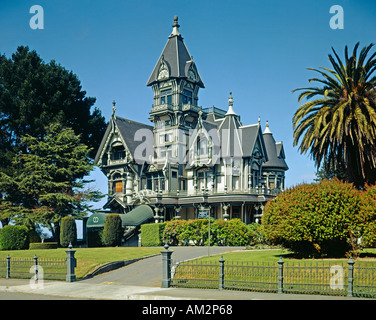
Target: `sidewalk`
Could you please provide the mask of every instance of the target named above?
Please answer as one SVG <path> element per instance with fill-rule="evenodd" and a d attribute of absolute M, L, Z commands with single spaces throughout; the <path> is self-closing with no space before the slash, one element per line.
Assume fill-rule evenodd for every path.
<path fill-rule="evenodd" d="M 8 279 L 0 278 L 0 292 L 13 292 L 33 294 L 39 294 L 51 296 L 57 296 L 81 299 L 118 300 L 365 300 L 358 298 L 319 295 L 289 294 L 261 293 L 256 292 L 225 290 L 203 289 L 175 288 L 165 288 L 138 286 L 134 286 L 104 283 L 98 284 L 87 283 L 80 281 L 70 283 L 59 281 L 44 281 L 43 286 L 39 287 L 32 287 L 28 279 Z"/>

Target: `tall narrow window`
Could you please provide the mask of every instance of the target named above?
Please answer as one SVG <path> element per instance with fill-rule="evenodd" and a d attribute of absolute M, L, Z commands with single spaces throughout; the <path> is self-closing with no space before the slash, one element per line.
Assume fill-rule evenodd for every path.
<path fill-rule="evenodd" d="M 191 92 L 187 90 L 183 90 L 183 104 L 192 104 L 192 92 Z"/>
<path fill-rule="evenodd" d="M 172 103 L 172 90 L 170 89 L 166 90 L 161 91 L 161 104 L 166 104 L 171 105 Z"/>

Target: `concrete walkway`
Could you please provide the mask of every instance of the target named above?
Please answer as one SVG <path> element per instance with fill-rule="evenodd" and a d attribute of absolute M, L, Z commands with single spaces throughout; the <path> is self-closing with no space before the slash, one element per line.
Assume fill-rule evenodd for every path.
<path fill-rule="evenodd" d="M 19 293 L 42 295 L 74 298 L 79 299 L 120 300 L 363 300 L 363 299 L 348 297 L 339 297 L 319 295 L 285 294 L 264 293 L 241 291 L 202 289 L 168 288 L 166 289 L 153 287 L 112 284 L 96 284 L 80 281 L 69 283 L 58 281 L 44 281 L 43 285 L 32 287 L 28 280 L 16 279 L 0 279 L 0 292 Z"/>

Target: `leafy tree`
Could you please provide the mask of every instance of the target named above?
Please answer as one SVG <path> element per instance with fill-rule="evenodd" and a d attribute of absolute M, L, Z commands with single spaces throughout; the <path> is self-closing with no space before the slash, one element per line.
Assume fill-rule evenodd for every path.
<path fill-rule="evenodd" d="M 86 96 L 86 92 L 82 89 L 80 81 L 74 73 L 67 70 L 53 60 L 46 64 L 35 51 L 30 51 L 27 46 L 19 46 L 10 59 L 0 54 L 0 171 L 11 174 L 12 168 L 11 164 L 14 154 L 20 151 L 27 151 L 22 138 L 26 135 L 41 139 L 46 133 L 46 125 L 57 122 L 74 130 L 75 134 L 80 136 L 80 141 L 90 148 L 89 156 L 93 158 L 106 129 L 105 120 L 98 108 L 91 109 L 95 102 L 95 98 Z"/>
<path fill-rule="evenodd" d="M 10 175 L 0 172 L 0 188 L 3 192 L 7 206 L 7 217 L 13 220 L 18 224 L 26 225 L 31 230 L 36 224 L 40 223 L 50 228 L 54 237 L 58 242 L 60 231 L 60 222 L 63 217 L 70 215 L 77 218 L 83 217 L 90 209 L 88 201 L 98 201 L 101 196 L 100 192 L 84 188 L 86 182 L 84 178 L 93 168 L 92 161 L 89 157 L 89 149 L 70 128 L 64 128 L 59 122 L 46 127 L 46 135 L 39 139 L 26 134 L 21 143 L 27 147 L 27 152 L 21 152 L 14 157 L 13 162 L 14 174 Z"/>
<path fill-rule="evenodd" d="M 119 215 L 120 214 L 109 214 L 106 216 L 102 237 L 102 241 L 103 245 L 108 246 L 119 246 L 121 243 L 121 241 L 123 233 L 122 221 Z"/>
<path fill-rule="evenodd" d="M 320 86 L 296 89 L 293 91 L 302 91 L 299 96 L 299 103 L 305 98 L 309 100 L 298 108 L 293 117 L 294 145 L 298 145 L 300 139 L 299 150 L 303 153 L 309 152 L 318 167 L 323 163 L 330 163 L 336 167 L 340 167 L 340 163 L 343 159 L 346 170 L 346 180 L 353 183 L 358 187 L 362 187 L 365 183 L 374 184 L 376 180 L 376 146 L 374 142 L 376 134 L 376 77 L 373 73 L 376 69 L 376 52 L 367 58 L 373 44 L 363 48 L 359 54 L 357 52 L 360 43 L 356 43 L 351 56 L 349 56 L 347 45 L 345 49 L 345 58 L 344 63 L 332 47 L 333 55 L 329 54 L 329 59 L 334 69 L 324 68 L 317 69 L 307 68 L 320 74 L 323 78 L 311 78 L 309 82 L 318 82 Z"/>

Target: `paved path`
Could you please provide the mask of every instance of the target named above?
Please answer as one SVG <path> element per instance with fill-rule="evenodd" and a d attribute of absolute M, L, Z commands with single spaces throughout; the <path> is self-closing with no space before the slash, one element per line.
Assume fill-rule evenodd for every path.
<path fill-rule="evenodd" d="M 83 280 L 84 283 L 101 284 L 119 284 L 137 286 L 160 287 L 162 278 L 162 260 L 161 255 L 138 261 L 122 268 L 96 276 L 90 279 Z M 175 261 L 180 261 L 208 255 L 208 247 L 170 247 L 169 250 L 173 250 L 172 259 Z M 236 250 L 243 249 L 245 247 L 210 247 L 209 251 L 210 255 L 214 255 Z"/>
<path fill-rule="evenodd" d="M 85 281 L 79 281 L 71 283 L 60 281 L 44 281 L 43 286 L 34 288 L 29 285 L 29 280 L 8 279 L 0 278 L 0 298 L 10 300 L 15 299 L 20 300 L 25 298 L 35 300 L 44 299 L 49 296 L 52 299 L 85 299 L 113 300 L 154 300 L 169 301 L 166 305 L 171 304 L 171 300 L 190 300 L 193 304 L 195 300 L 213 300 L 213 303 L 218 304 L 218 300 L 359 300 L 364 300 L 359 298 L 326 296 L 322 295 L 286 294 L 266 293 L 211 289 L 165 288 L 111 284 L 96 284 Z M 146 301 L 143 305 L 148 305 Z"/>

